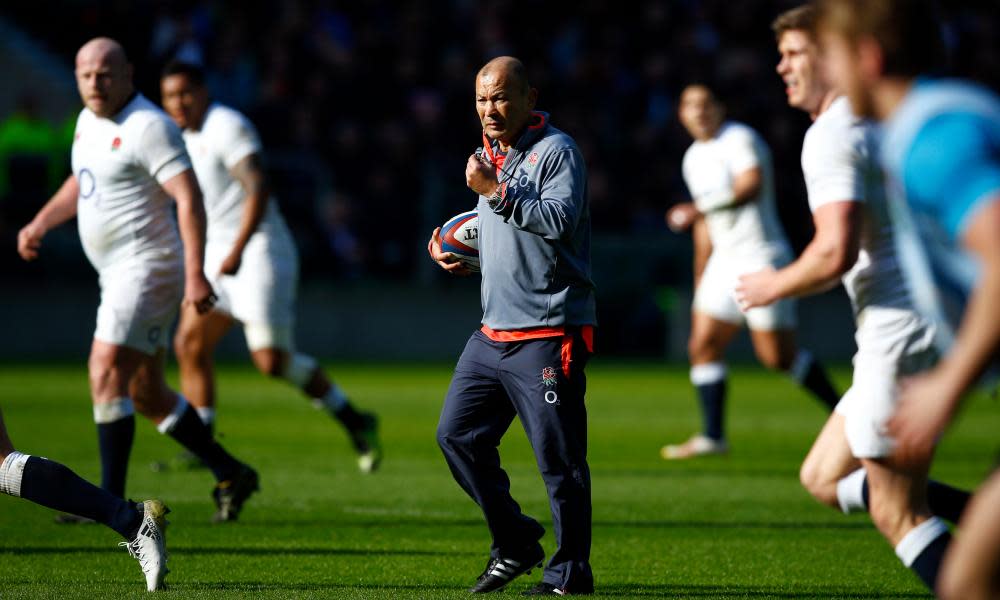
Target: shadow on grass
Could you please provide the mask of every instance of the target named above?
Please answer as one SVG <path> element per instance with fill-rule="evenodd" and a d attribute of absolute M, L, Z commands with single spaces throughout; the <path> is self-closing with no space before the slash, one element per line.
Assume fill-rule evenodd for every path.
<path fill-rule="evenodd" d="M 593 528 L 682 529 L 757 530 L 866 530 L 874 528 L 871 522 L 863 519 L 859 520 L 800 522 L 769 521 L 759 522 L 727 522 L 684 520 L 638 520 L 593 520 Z M 386 520 L 353 520 L 349 519 L 337 520 L 271 520 L 264 522 L 241 522 L 241 528 L 271 528 L 277 526 L 289 527 L 370 528 L 394 528 L 487 527 L 483 519 L 456 519 L 425 517 L 394 517 L 387 515 Z M 216 528 L 216 525 L 204 525 L 206 529 Z M 546 521 L 543 525 L 551 529 L 551 523 Z M 185 525 L 199 527 L 196 524 Z"/>
<path fill-rule="evenodd" d="M 171 546 L 169 550 L 171 554 L 182 555 L 228 555 L 233 554 L 257 556 L 276 555 L 320 556 L 453 556 L 478 555 L 482 553 L 458 551 L 404 550 L 345 548 L 298 547 L 240 547 L 236 546 L 216 547 L 197 547 Z M 25 547 L 0 548 L 0 554 L 35 555 L 62 554 L 120 553 L 121 549 L 111 546 L 104 547 L 80 546 L 29 546 Z"/>
<path fill-rule="evenodd" d="M 594 593 L 599 596 L 622 597 L 696 597 L 785 598 L 793 599 L 800 598 L 849 599 L 893 599 L 930 598 L 929 594 L 914 592 L 859 592 L 846 587 L 824 586 L 805 586 L 800 590 L 792 590 L 763 586 L 746 586 L 736 585 L 730 586 L 686 584 L 645 584 L 641 585 L 624 585 L 598 586 Z"/>

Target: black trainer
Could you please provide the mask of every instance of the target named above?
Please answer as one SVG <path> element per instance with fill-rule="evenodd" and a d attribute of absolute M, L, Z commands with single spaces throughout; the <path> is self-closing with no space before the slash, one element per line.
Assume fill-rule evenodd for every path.
<path fill-rule="evenodd" d="M 251 494 L 259 490 L 259 478 L 257 472 L 247 465 L 243 465 L 233 478 L 219 482 L 213 490 L 212 495 L 217 507 L 217 511 L 212 518 L 212 522 L 236 521 L 243 504 Z"/>
<path fill-rule="evenodd" d="M 475 585 L 470 589 L 470 593 L 486 593 L 498 590 L 502 588 L 515 578 L 523 574 L 530 574 L 532 568 L 537 567 L 541 568 L 544 557 L 544 551 L 540 544 L 536 544 L 521 555 L 506 557 L 491 557 L 484 571 L 479 577 Z"/>

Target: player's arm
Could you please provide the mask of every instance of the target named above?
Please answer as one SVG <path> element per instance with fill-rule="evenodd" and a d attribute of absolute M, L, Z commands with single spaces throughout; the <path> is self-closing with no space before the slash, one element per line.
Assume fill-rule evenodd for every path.
<path fill-rule="evenodd" d="M 26 225 L 19 231 L 17 243 L 18 252 L 24 260 L 29 261 L 37 258 L 42 239 L 48 231 L 74 217 L 77 212 L 77 202 L 79 194 L 79 187 L 75 175 L 70 175 L 58 190 L 36 215 L 31 222 Z"/>
<path fill-rule="evenodd" d="M 823 204 L 814 211 L 815 236 L 797 260 L 780 270 L 768 269 L 754 273 L 742 275 L 736 289 L 737 298 L 742 308 L 746 309 L 770 304 L 779 299 L 819 293 L 837 285 L 841 276 L 855 264 L 859 252 L 862 211 L 860 203 L 852 201 L 840 201 Z"/>
<path fill-rule="evenodd" d="M 251 237 L 258 227 L 265 214 L 269 197 L 269 192 L 266 179 L 258 153 L 252 153 L 237 162 L 230 170 L 230 174 L 239 182 L 245 193 L 245 203 L 239 231 L 231 252 L 221 264 L 220 272 L 229 275 L 235 274 L 240 268 L 242 254 Z"/>
<path fill-rule="evenodd" d="M 978 212 L 962 237 L 962 243 L 979 261 L 980 277 L 969 298 L 953 347 L 934 369 L 911 379 L 905 383 L 898 410 L 887 424 L 897 443 L 896 456 L 904 462 L 924 462 L 932 453 L 937 440 L 957 411 L 965 391 L 969 389 L 1000 350 L 1000 320 L 997 316 L 996 302 L 1000 295 L 1000 238 L 996 234 L 1000 227 L 1000 196 L 996 196 Z"/>
<path fill-rule="evenodd" d="M 584 201 L 585 177 L 585 168 L 582 156 L 576 148 L 567 148 L 549 153 L 539 164 L 537 168 L 544 169 L 539 190 L 529 186 L 520 186 L 515 190 L 505 189 L 493 211 L 513 227 L 552 240 L 565 239 L 572 235 L 575 230 Z M 467 163 L 467 182 L 470 188 L 489 198 L 497 191 L 498 185 L 492 167 L 485 165 L 473 155 Z"/>
<path fill-rule="evenodd" d="M 693 253 L 693 262 L 694 284 L 697 288 L 709 258 L 712 252 L 712 245 L 708 230 L 707 224 L 704 219 L 697 219 L 692 226 L 692 233 L 694 250 Z"/>
<path fill-rule="evenodd" d="M 201 192 L 193 170 L 189 168 L 164 181 L 161 185 L 175 200 L 177 207 L 178 224 L 184 249 L 185 288 L 184 304 L 193 304 L 200 314 L 209 311 L 214 301 L 214 295 L 210 284 L 206 278 L 203 270 L 206 222 L 206 217 Z"/>

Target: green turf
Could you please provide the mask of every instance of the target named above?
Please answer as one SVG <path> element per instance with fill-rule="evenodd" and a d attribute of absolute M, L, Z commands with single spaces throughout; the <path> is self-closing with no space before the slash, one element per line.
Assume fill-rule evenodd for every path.
<path fill-rule="evenodd" d="M 333 365 L 330 370 L 360 406 L 380 412 L 387 457 L 382 469 L 372 477 L 358 474 L 344 433 L 290 389 L 239 366 L 219 369 L 219 428 L 225 446 L 260 470 L 262 487 L 237 523 L 211 526 L 210 477 L 206 471 L 151 471 L 149 464 L 175 455 L 179 448 L 144 421 L 138 425 L 127 490 L 134 499 L 158 495 L 171 506 L 169 592 L 174 597 L 461 598 L 484 564 L 490 540 L 478 510 L 453 481 L 434 441 L 436 420 L 450 374 L 450 365 L 362 365 Z M 590 451 L 594 505 L 593 564 L 599 597 L 870 598 L 925 597 L 921 584 L 901 566 L 865 516 L 846 517 L 813 502 L 797 483 L 797 467 L 824 418 L 823 411 L 785 378 L 754 369 L 736 369 L 731 377 L 730 457 L 667 464 L 657 454 L 663 442 L 683 439 L 696 428 L 698 417 L 685 369 L 595 361 L 589 370 Z M 48 510 L 5 496 L 0 497 L 0 598 L 145 597 L 139 567 L 116 545 L 116 534 L 99 526 L 58 526 Z M 93 481 L 100 476 L 84 366 L 0 366 L 0 400 L 11 436 L 19 449 L 59 460 Z M 934 475 L 964 486 L 975 486 L 989 469 L 1000 421 L 996 402 L 983 396 L 976 398 L 940 449 Z M 515 495 L 525 510 L 549 525 L 547 499 L 522 429 L 515 423 L 501 449 Z M 538 580 L 538 571 L 511 584 L 508 597 Z M 837 371 L 839 383 L 847 383 L 847 372 Z M 552 551 L 551 532 L 542 542 Z"/>

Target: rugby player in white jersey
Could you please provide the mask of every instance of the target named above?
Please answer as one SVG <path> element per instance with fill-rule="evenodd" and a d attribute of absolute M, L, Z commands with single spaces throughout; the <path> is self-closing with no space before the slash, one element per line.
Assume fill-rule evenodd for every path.
<path fill-rule="evenodd" d="M 901 258 L 921 311 L 941 327 L 939 344 L 946 353 L 933 369 L 905 381 L 897 410 L 887 427 L 896 440 L 895 454 L 901 461 L 922 461 L 932 456 L 941 433 L 983 371 L 1000 356 L 1000 322 L 996 304 L 1000 294 L 1000 137 L 1000 97 L 980 85 L 958 79 L 936 77 L 945 54 L 940 16 L 932 2 L 913 0 L 823 0 L 820 4 L 820 36 L 831 80 L 844 89 L 855 112 L 881 121 L 883 138 L 882 165 L 887 174 L 890 205 L 899 223 Z M 959 524 L 960 533 L 949 547 L 937 581 L 936 594 L 944 600 L 1000 599 L 1000 464 L 977 489 Z"/>
<path fill-rule="evenodd" d="M 691 381 L 697 390 L 704 418 L 704 431 L 681 444 L 663 446 L 661 456 L 667 460 L 725 453 L 728 449 L 723 427 L 726 386 L 725 350 L 744 323 L 748 325 L 756 355 L 767 368 L 786 371 L 832 410 L 839 397 L 820 365 L 807 350 L 798 350 L 795 339 L 796 314 L 793 301 L 787 300 L 742 313 L 735 302 L 734 291 L 739 273 L 769 267 L 781 267 L 793 258 L 776 213 L 771 152 L 757 133 L 745 124 L 724 120 L 723 106 L 705 84 L 687 85 L 680 97 L 679 118 L 694 140 L 683 159 L 683 175 L 693 201 L 674 206 L 667 214 L 668 227 L 678 232 L 693 229 L 695 248 L 695 291 L 689 347 Z"/>
<path fill-rule="evenodd" d="M 131 67 L 120 44 L 108 38 L 96 38 L 83 45 L 76 56 L 75 78 L 85 107 L 78 118 L 72 149 L 72 174 L 29 224 L 18 233 L 18 251 L 25 260 L 35 260 L 46 232 L 76 215 L 83 249 L 99 275 L 101 298 L 88 365 L 94 416 L 98 431 L 103 489 L 124 498 L 126 472 L 134 434 L 134 410 L 153 421 L 161 432 L 170 435 L 209 466 L 218 482 L 213 494 L 218 508 L 214 520 L 235 520 L 244 501 L 258 486 L 256 472 L 225 452 L 184 399 L 167 387 L 164 377 L 164 356 L 170 327 L 180 304 L 202 313 L 209 311 L 216 297 L 202 270 L 205 218 L 200 191 L 178 129 L 160 109 L 134 90 Z M 171 211 L 176 202 L 177 218 Z"/>
<path fill-rule="evenodd" d="M 917 312 L 897 255 L 878 154 L 874 124 L 855 117 L 846 98 L 823 79 L 816 39 L 817 12 L 811 4 L 782 13 L 773 24 L 781 59 L 776 69 L 785 83 L 789 104 L 810 114 L 815 121 L 806 134 L 802 150 L 802 163 L 816 234 L 797 261 L 779 270 L 769 269 L 741 276 L 737 294 L 742 307 L 747 311 L 779 300 L 828 290 L 842 280 L 854 309 L 857 348 L 852 385 L 824 426 L 801 467 L 802 484 L 817 500 L 846 512 L 869 510 L 874 524 L 895 549 L 899 559 L 933 589 L 939 563 L 951 536 L 941 517 L 956 522 L 969 499 L 967 493 L 927 479 L 929 462 L 906 466 L 892 457 L 893 441 L 884 429 L 898 399 L 898 379 L 931 367 L 938 356 L 934 344 L 934 326 Z"/>
<path fill-rule="evenodd" d="M 255 128 L 240 112 L 210 101 L 201 67 L 174 61 L 166 66 L 161 77 L 161 93 L 164 109 L 180 128 L 203 193 L 207 216 L 207 237 L 204 268 L 219 298 L 213 309 L 203 316 L 193 307 L 183 307 L 174 345 L 180 367 L 182 391 L 210 427 L 214 417 L 215 397 L 213 354 L 218 343 L 234 324 L 241 323 L 253 362 L 261 373 L 289 381 L 344 425 L 358 454 L 358 467 L 368 474 L 376 469 L 381 458 L 374 414 L 357 412 L 340 389 L 329 380 L 314 358 L 295 351 L 293 340 L 294 304 L 298 275 L 298 259 L 295 245 L 275 202 L 271 202 L 261 161 L 261 144 Z"/>

